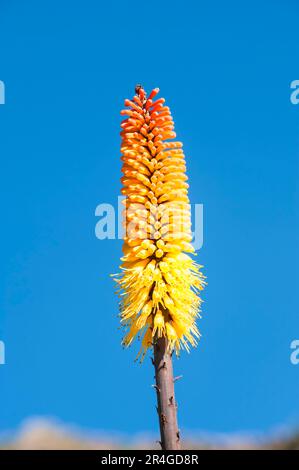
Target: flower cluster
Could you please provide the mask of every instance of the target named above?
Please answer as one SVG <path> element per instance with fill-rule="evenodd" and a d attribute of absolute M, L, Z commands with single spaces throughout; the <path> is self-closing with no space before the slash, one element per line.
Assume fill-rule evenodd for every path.
<path fill-rule="evenodd" d="M 128 116 L 122 123 L 122 140 L 121 149 L 123 165 L 122 192 L 124 196 L 124 217 L 125 233 L 121 271 L 117 278 L 121 294 L 121 321 L 126 330 L 123 345 L 128 346 L 136 336 L 142 337 L 141 359 L 157 338 L 166 336 L 169 350 L 175 349 L 177 353 L 182 346 L 189 351 L 189 344 L 195 346 L 200 335 L 195 322 L 200 310 L 201 299 L 198 294 L 205 284 L 200 268 L 187 253 L 193 253 L 191 227 L 191 219 L 185 158 L 181 142 L 171 141 L 176 137 L 172 116 L 163 98 L 155 99 L 160 89 L 154 89 L 148 97 L 141 86 L 137 86 L 135 95 L 132 100 L 125 100 L 126 109 L 122 110 L 120 114 Z"/>

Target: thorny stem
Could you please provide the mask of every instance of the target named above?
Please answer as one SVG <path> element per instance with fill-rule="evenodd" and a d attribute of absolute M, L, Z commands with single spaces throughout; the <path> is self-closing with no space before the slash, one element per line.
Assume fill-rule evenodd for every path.
<path fill-rule="evenodd" d="M 180 437 L 177 420 L 177 405 L 175 399 L 173 370 L 171 353 L 167 349 L 167 340 L 164 336 L 155 341 L 154 348 L 154 361 L 156 385 L 155 386 L 157 396 L 159 420 L 160 427 L 161 443 L 162 450 L 178 450 L 181 448 Z"/>

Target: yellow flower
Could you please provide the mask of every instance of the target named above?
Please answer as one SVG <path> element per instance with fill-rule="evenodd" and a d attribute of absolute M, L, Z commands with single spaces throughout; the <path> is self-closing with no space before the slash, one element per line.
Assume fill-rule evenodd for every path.
<path fill-rule="evenodd" d="M 191 227 L 191 220 L 185 159 L 181 142 L 168 140 L 175 138 L 174 125 L 169 108 L 164 105 L 164 98 L 154 100 L 160 89 L 154 89 L 147 98 L 142 86 L 137 86 L 133 100 L 125 100 L 126 109 L 120 113 L 129 116 L 121 123 L 122 131 L 121 158 L 123 162 L 122 194 L 126 196 L 124 202 L 124 225 L 126 232 L 124 240 L 121 272 L 117 281 L 119 285 L 122 299 L 120 305 L 122 325 L 127 329 L 122 343 L 128 347 L 136 336 L 143 337 L 140 354 L 142 359 L 154 340 L 164 335 L 167 339 L 169 349 L 178 351 L 182 347 L 189 351 L 189 344 L 195 346 L 200 335 L 195 322 L 199 314 L 201 302 L 198 291 L 202 290 L 205 283 L 200 268 L 187 253 L 193 253 Z"/>

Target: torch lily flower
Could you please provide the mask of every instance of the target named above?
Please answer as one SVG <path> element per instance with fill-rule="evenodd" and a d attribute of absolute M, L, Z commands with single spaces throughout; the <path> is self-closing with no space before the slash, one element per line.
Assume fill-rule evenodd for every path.
<path fill-rule="evenodd" d="M 199 266 L 188 254 L 195 252 L 192 246 L 191 219 L 185 158 L 181 142 L 171 140 L 176 137 L 172 116 L 163 98 L 155 99 L 160 89 L 156 88 L 147 96 L 142 86 L 137 86 L 135 95 L 132 100 L 125 100 L 126 109 L 120 112 L 128 117 L 121 123 L 122 130 L 121 134 L 122 172 L 122 193 L 125 197 L 124 202 L 124 221 L 125 233 L 121 271 L 116 280 L 120 288 L 121 297 L 120 310 L 121 322 L 126 331 L 123 341 L 124 346 L 129 346 L 136 336 L 141 337 L 142 345 L 139 355 L 143 358 L 147 350 L 157 338 L 166 337 L 169 351 L 178 351 L 182 348 L 189 350 L 189 345 L 195 346 L 200 335 L 196 323 L 201 303 L 199 292 L 203 289 L 205 282 Z"/>

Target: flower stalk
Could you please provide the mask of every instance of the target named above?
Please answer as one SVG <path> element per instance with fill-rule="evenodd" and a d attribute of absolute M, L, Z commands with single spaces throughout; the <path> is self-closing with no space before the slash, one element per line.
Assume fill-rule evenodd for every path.
<path fill-rule="evenodd" d="M 160 443 L 163 450 L 178 450 L 181 448 L 180 435 L 177 419 L 177 404 L 175 398 L 172 356 L 167 347 L 167 341 L 165 337 L 160 337 L 154 344 L 154 361 L 156 385 L 155 385 L 157 396 L 157 409 L 159 417 L 159 422 L 161 439 Z"/>

